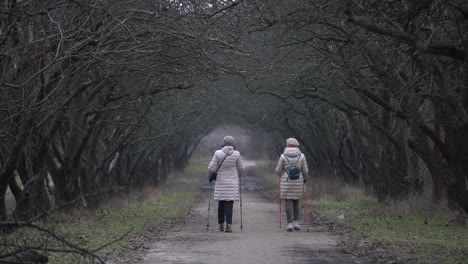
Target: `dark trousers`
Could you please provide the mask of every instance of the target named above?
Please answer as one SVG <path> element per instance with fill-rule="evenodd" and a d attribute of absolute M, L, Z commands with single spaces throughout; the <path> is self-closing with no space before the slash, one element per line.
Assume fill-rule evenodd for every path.
<path fill-rule="evenodd" d="M 287 222 L 290 223 L 292 223 L 294 219 L 294 221 L 299 221 L 299 200 L 295 199 L 285 199 L 286 207 Z"/>
<path fill-rule="evenodd" d="M 224 224 L 225 220 L 227 224 L 232 224 L 233 206 L 234 201 L 218 201 L 218 223 L 220 224 Z"/>

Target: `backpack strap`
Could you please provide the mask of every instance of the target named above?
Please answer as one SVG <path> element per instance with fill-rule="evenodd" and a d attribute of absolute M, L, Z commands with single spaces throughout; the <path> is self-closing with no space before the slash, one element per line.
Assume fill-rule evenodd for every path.
<path fill-rule="evenodd" d="M 217 168 L 215 172 L 217 172 L 220 168 L 226 158 L 229 154 L 228 152 L 220 164 Z"/>
<path fill-rule="evenodd" d="M 295 163 L 294 165 L 297 165 L 300 160 L 300 158 L 301 158 L 303 154 L 301 153 L 299 157 Z M 285 158 L 287 161 L 290 166 L 291 164 L 291 163 L 287 157 L 283 154 L 282 154 Z"/>
<path fill-rule="evenodd" d="M 296 166 L 299 162 L 303 154 L 301 153 L 299 156 L 299 157 L 296 162 L 295 164 Z"/>

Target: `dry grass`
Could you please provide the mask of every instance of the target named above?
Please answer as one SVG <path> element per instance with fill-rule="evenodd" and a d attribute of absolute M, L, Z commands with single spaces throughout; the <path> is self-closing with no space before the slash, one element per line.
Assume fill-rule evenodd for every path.
<path fill-rule="evenodd" d="M 401 200 L 394 200 L 383 203 L 378 203 L 375 197 L 367 195 L 361 187 L 346 184 L 341 180 L 334 178 L 315 178 L 308 181 L 308 186 L 311 199 L 318 201 L 328 201 L 354 203 L 370 205 L 374 215 L 383 216 L 393 216 L 397 215 L 406 216 L 418 216 L 429 219 L 438 220 L 453 220 L 460 214 L 448 208 L 446 199 L 443 199 L 436 203 L 431 198 L 430 193 L 425 193 L 422 195 L 413 195 Z"/>
<path fill-rule="evenodd" d="M 463 263 L 468 255 L 468 229 L 457 224 L 458 212 L 450 210 L 444 200 L 437 203 L 433 203 L 430 195 L 412 196 L 402 200 L 396 200 L 385 203 L 380 203 L 373 197 L 366 195 L 361 188 L 344 184 L 339 181 L 331 179 L 324 179 L 320 180 L 313 180 L 309 183 L 313 198 L 312 204 L 314 212 L 351 230 L 353 234 L 369 240 L 372 245 L 376 244 L 394 254 L 396 259 L 416 259 L 418 263 Z"/>
<path fill-rule="evenodd" d="M 115 198 L 106 202 L 97 210 L 77 209 L 70 212 L 58 212 L 48 217 L 47 221 L 36 223 L 41 227 L 51 231 L 59 236 L 64 237 L 72 243 L 82 248 L 93 251 L 103 245 L 110 244 L 104 248 L 97 250 L 95 253 L 104 259 L 130 243 L 135 246 L 134 237 L 142 231 L 150 229 L 159 230 L 186 214 L 189 208 L 198 201 L 200 193 L 195 190 L 178 189 L 174 187 L 181 183 L 189 183 L 193 181 L 191 177 L 192 172 L 178 172 L 171 175 L 170 188 L 165 187 L 155 188 L 145 188 L 141 190 L 132 192 L 127 195 Z M 12 233 L 0 237 L 0 255 L 10 251 L 28 247 L 43 248 L 40 252 L 50 257 L 50 263 L 92 263 L 91 258 L 82 256 L 77 253 L 57 252 L 61 250 L 70 250 L 70 247 L 58 241 L 47 234 L 34 229 L 26 228 L 21 228 Z M 115 240 L 120 238 L 127 234 L 121 241 L 111 243 Z"/>
<path fill-rule="evenodd" d="M 423 217 L 426 219 L 437 220 L 446 220 L 450 221 L 457 218 L 458 212 L 455 211 L 448 208 L 446 199 L 443 199 L 437 203 L 433 202 L 430 196 L 426 195 L 419 196 L 413 195 L 404 200 L 400 200 L 392 201 L 388 203 L 380 208 L 380 214 L 385 216 L 400 215 L 411 215 Z"/>
<path fill-rule="evenodd" d="M 359 188 L 355 186 L 348 185 L 344 183 L 340 179 L 334 178 L 327 178 L 321 177 L 319 178 L 315 177 L 310 179 L 307 183 L 308 189 L 309 195 L 310 193 L 310 198 L 315 199 L 328 198 L 332 198 L 339 201 L 343 200 L 361 198 L 366 198 L 364 192 Z"/>

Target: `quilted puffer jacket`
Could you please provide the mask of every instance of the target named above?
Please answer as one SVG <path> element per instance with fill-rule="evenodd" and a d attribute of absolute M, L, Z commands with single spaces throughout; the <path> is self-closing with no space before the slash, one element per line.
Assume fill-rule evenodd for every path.
<path fill-rule="evenodd" d="M 232 201 L 239 200 L 239 178 L 244 172 L 244 167 L 241 156 L 239 151 L 234 150 L 234 146 L 225 146 L 221 149 L 216 151 L 208 167 L 208 177 L 213 171 L 214 173 L 223 160 L 226 156 L 226 158 L 219 169 L 217 173 L 217 179 L 215 183 L 214 194 L 214 199 L 217 200 L 228 201 Z"/>
<path fill-rule="evenodd" d="M 281 184 L 280 188 L 281 194 L 281 199 L 300 199 L 303 194 L 303 180 L 307 179 L 308 173 L 308 169 L 307 162 L 305 156 L 301 152 L 298 147 L 287 147 L 284 151 L 279 160 L 275 171 L 281 178 L 280 180 Z M 301 172 L 299 179 L 295 180 L 290 180 L 287 173 L 292 164 L 296 164 L 297 167 L 300 168 Z"/>

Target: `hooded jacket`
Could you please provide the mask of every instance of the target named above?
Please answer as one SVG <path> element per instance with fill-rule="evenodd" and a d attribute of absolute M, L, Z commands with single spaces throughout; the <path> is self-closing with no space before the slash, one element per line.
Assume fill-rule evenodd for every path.
<path fill-rule="evenodd" d="M 301 199 L 303 192 L 303 180 L 308 178 L 308 169 L 307 162 L 305 156 L 301 152 L 298 147 L 286 147 L 283 153 L 280 157 L 276 169 L 276 173 L 282 178 L 280 179 L 281 187 L 280 185 L 281 197 L 283 199 Z M 293 163 L 300 169 L 301 173 L 299 179 L 295 180 L 290 180 L 287 172 Z"/>
<path fill-rule="evenodd" d="M 216 151 L 208 167 L 208 177 L 213 171 L 214 173 L 220 164 L 221 166 L 217 173 L 217 179 L 215 183 L 214 194 L 214 200 L 230 201 L 234 201 L 239 199 L 239 178 L 244 172 L 244 166 L 239 152 L 235 150 L 233 146 L 225 146 L 221 149 Z M 221 164 L 225 156 L 226 158 L 222 164 Z"/>

